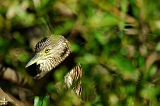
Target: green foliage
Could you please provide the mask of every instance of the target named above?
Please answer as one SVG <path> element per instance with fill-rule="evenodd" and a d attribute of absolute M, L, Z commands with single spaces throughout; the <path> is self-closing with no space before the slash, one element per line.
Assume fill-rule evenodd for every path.
<path fill-rule="evenodd" d="M 34 96 L 34 106 L 62 105 L 66 104 L 71 105 L 96 106 L 152 106 L 158 106 L 160 98 L 159 81 L 160 72 L 159 74 L 160 57 L 159 53 L 160 49 L 159 37 L 160 27 L 160 6 L 158 1 L 145 0 L 121 0 L 123 1 L 115 0 L 35 0 L 31 1 L 27 0 L 22 1 L 16 0 L 4 0 L 0 2 L 0 54 L 0 64 L 4 63 L 18 71 L 23 76 L 30 76 L 26 74 L 25 64 L 33 55 L 33 48 L 39 39 L 46 35 L 47 31 L 56 34 L 61 34 L 69 39 L 71 43 L 74 52 L 79 55 L 74 61 L 81 64 L 83 68 L 83 74 L 82 81 L 83 89 L 81 101 L 76 95 L 71 96 L 66 90 L 60 95 L 57 94 L 61 91 L 56 91 L 55 83 L 51 82 L 46 84 L 46 92 L 45 93 L 50 95 L 50 98 L 48 95 L 43 97 L 39 96 Z M 54 73 L 53 76 L 57 82 L 63 80 L 63 77 L 68 70 L 64 65 Z M 84 42 L 80 40 L 81 38 L 85 41 Z"/>
<path fill-rule="evenodd" d="M 34 102 L 34 106 L 48 106 L 49 104 L 48 105 L 49 101 L 49 97 L 47 96 L 43 97 L 45 98 L 40 99 L 40 97 L 36 96 L 35 95 Z"/>

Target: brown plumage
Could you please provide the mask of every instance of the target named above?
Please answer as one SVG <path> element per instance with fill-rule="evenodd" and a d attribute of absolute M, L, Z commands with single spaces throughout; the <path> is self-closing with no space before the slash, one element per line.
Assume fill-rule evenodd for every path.
<path fill-rule="evenodd" d="M 71 71 L 67 73 L 67 75 L 63 78 L 65 78 L 64 81 L 66 85 L 67 89 L 68 88 L 72 87 L 74 91 L 77 95 L 81 95 L 82 90 L 81 81 L 80 80 L 82 76 L 82 69 L 81 65 L 76 65 Z"/>
<path fill-rule="evenodd" d="M 35 49 L 36 55 L 27 63 L 26 67 L 27 67 L 35 63 L 36 63 L 37 67 L 37 73 L 38 73 L 36 77 L 34 78 L 41 78 L 47 74 L 45 73 L 47 73 L 52 70 L 56 67 L 63 61 L 71 54 L 71 49 L 69 41 L 67 39 L 60 35 L 52 35 L 52 36 L 44 38 L 36 44 Z M 67 73 L 68 74 L 64 77 L 64 81 L 67 88 L 73 88 L 73 89 L 77 95 L 80 95 L 82 90 L 81 85 L 80 79 L 82 76 L 82 69 L 80 65 L 76 65 L 71 71 Z"/>

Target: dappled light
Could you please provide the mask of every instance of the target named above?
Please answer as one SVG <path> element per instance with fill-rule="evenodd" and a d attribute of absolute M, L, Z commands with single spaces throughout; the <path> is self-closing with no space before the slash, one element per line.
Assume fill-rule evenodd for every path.
<path fill-rule="evenodd" d="M 92 106 L 158 106 L 160 99 L 160 87 L 159 83 L 160 71 L 160 33 L 160 1 L 141 0 L 131 1 L 124 0 L 120 1 L 116 0 L 0 0 L 0 77 L 0 105 L 31 106 Z M 55 38 L 58 34 L 60 37 Z"/>

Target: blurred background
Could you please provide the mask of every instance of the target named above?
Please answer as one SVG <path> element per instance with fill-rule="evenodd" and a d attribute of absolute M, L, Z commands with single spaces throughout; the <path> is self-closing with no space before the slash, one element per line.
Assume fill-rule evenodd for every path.
<path fill-rule="evenodd" d="M 160 83 L 159 79 L 160 73 L 160 7 L 160 1 L 142 0 L 72 0 L 0 0 L 0 77 L 0 85 L 1 89 L 0 104 L 11 102 L 12 105 L 19 104 L 19 106 L 60 106 L 64 105 L 73 106 L 134 106 L 158 106 L 160 98 Z M 83 87 L 82 95 L 80 98 L 67 92 L 62 95 L 59 94 L 55 87 L 55 83 L 63 79 L 66 72 L 68 72 L 66 64 L 55 71 L 52 76 L 55 80 L 54 82 L 50 81 L 46 81 L 44 89 L 42 95 L 32 93 L 34 88 L 34 92 L 40 88 L 33 86 L 33 77 L 36 73 L 36 68 L 34 65 L 26 69 L 25 66 L 30 59 L 34 56 L 34 48 L 37 42 L 44 37 L 52 35 L 50 34 L 62 35 L 70 41 L 73 51 L 77 56 L 74 60 L 77 64 L 81 64 L 83 71 L 82 83 Z"/>

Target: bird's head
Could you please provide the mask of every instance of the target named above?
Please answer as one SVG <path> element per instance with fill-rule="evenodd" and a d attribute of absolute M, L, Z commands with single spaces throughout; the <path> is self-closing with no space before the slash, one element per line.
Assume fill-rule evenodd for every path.
<path fill-rule="evenodd" d="M 56 35 L 58 36 L 52 36 L 44 38 L 36 44 L 35 49 L 36 55 L 27 63 L 26 67 L 27 67 L 35 63 L 37 64 L 39 69 L 37 70 L 40 72 L 45 71 L 49 71 L 51 70 L 61 63 L 71 52 L 70 44 L 69 43 L 67 39 L 60 35 Z"/>

